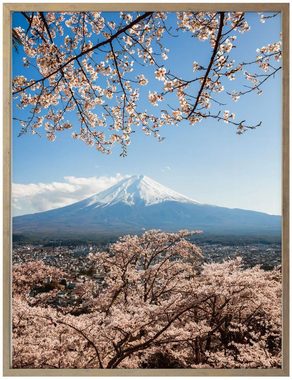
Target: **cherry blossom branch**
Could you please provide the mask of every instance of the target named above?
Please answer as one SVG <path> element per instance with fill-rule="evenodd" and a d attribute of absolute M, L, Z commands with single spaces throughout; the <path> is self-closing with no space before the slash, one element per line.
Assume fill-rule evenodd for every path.
<path fill-rule="evenodd" d="M 135 352 L 140 351 L 148 347 L 160 337 L 164 332 L 168 330 L 173 323 L 177 320 L 185 313 L 190 310 L 194 308 L 196 304 L 191 304 L 191 305 L 187 307 L 180 311 L 171 318 L 168 323 L 161 328 L 158 332 L 154 334 L 155 335 L 144 342 L 132 347 L 127 348 L 120 354 L 114 356 L 109 362 L 107 366 L 107 368 L 116 368 L 122 360 L 129 356 Z M 203 302 L 210 297 L 208 296 Z"/>
<path fill-rule="evenodd" d="M 189 113 L 187 117 L 187 119 L 194 113 L 196 109 L 198 104 L 203 90 L 204 90 L 205 86 L 207 80 L 212 67 L 219 47 L 221 37 L 224 24 L 224 12 L 220 12 L 219 15 L 219 25 L 216 39 L 212 55 L 204 77 L 203 80 L 202 84 L 199 90 L 196 101 L 193 107 Z"/>
<path fill-rule="evenodd" d="M 24 87 L 16 91 L 12 92 L 13 96 L 28 89 L 34 85 L 40 82 L 42 82 L 49 78 L 63 69 L 70 63 L 80 58 L 85 55 L 86 55 L 103 46 L 109 44 L 120 35 L 124 33 L 126 31 L 131 28 L 136 24 L 150 16 L 154 12 L 147 12 L 142 15 L 137 17 L 137 19 L 136 19 L 126 26 L 118 31 L 108 39 L 96 44 L 90 48 L 87 49 L 81 52 L 68 60 L 63 64 L 55 70 L 44 77 L 34 81 L 31 84 Z"/>
<path fill-rule="evenodd" d="M 258 84 L 249 88 L 249 90 L 243 91 L 239 91 L 238 94 L 240 95 L 244 95 L 249 93 L 257 89 L 258 90 L 260 90 L 260 88 L 262 85 L 264 83 L 271 77 L 275 75 L 276 73 L 282 69 L 281 65 L 280 67 L 276 68 L 274 71 L 268 74 L 260 75 L 254 75 L 254 78 L 258 78 L 263 77 L 265 78 L 258 82 Z M 230 95 L 233 95 L 229 93 L 227 93 Z"/>
<path fill-rule="evenodd" d="M 31 125 L 32 134 L 42 125 L 42 121 L 50 120 L 44 124 L 48 139 L 54 142 L 57 132 L 74 126 L 70 123 L 64 121 L 65 112 L 60 113 L 57 107 L 64 107 L 69 97 L 67 111 L 75 111 L 80 121 L 79 129 L 71 134 L 74 139 L 78 139 L 104 153 L 111 153 L 113 145 L 117 143 L 122 147 L 122 156 L 126 155 L 131 135 L 139 127 L 147 136 L 152 134 L 160 141 L 164 140 L 160 136 L 161 127 L 169 125 L 177 125 L 183 120 L 188 120 L 192 126 L 209 117 L 236 125 L 242 131 L 255 126 L 245 126 L 234 121 L 235 115 L 226 110 L 223 115 L 212 115 L 208 110 L 215 102 L 220 108 L 225 105 L 220 101 L 219 94 L 224 91 L 225 81 L 234 79 L 242 70 L 244 66 L 255 64 L 265 72 L 273 68 L 273 73 L 253 76 L 249 73 L 245 79 L 252 81 L 252 86 L 245 91 L 234 90 L 231 95 L 234 101 L 238 100 L 242 94 L 259 90 L 259 86 L 281 69 L 269 62 L 273 56 L 277 62 L 281 59 L 281 41 L 269 44 L 257 50 L 258 55 L 256 60 L 236 65 L 231 54 L 237 35 L 229 35 L 233 31 L 239 33 L 249 31 L 249 26 L 242 12 L 186 12 L 177 12 L 177 32 L 189 31 L 197 40 L 207 40 L 211 46 L 210 58 L 205 67 L 195 61 L 191 63 L 195 75 L 189 80 L 173 73 L 163 62 L 168 59 L 168 49 L 164 46 L 162 38 L 164 33 L 171 29 L 166 12 L 147 12 L 139 16 L 121 12 L 119 23 L 104 17 L 101 12 L 75 12 L 69 15 L 56 12 L 38 13 L 30 17 L 26 13 L 24 16 L 30 25 L 30 33 L 27 35 L 22 27 L 14 28 L 15 32 L 19 37 L 27 57 L 23 57 L 24 67 L 36 67 L 41 78 L 29 80 L 23 75 L 16 76 L 13 82 L 13 93 L 17 98 L 21 108 L 29 107 L 32 115 L 35 108 L 42 111 L 41 117 Z M 136 64 L 154 66 L 154 76 L 161 86 L 149 91 L 148 100 L 151 106 L 159 106 L 159 102 L 165 103 L 157 112 L 139 112 L 139 102 L 142 92 L 141 86 L 147 86 L 149 80 L 143 73 L 135 75 Z M 104 40 L 93 44 L 90 37 L 96 35 L 103 35 Z M 29 121 L 21 120 L 21 126 L 30 125 Z M 47 79 L 46 92 L 41 92 L 41 85 L 45 86 Z M 39 108 L 34 101 L 39 95 Z M 66 27 L 69 34 L 64 33 Z"/>
<path fill-rule="evenodd" d="M 79 329 L 75 326 L 63 320 L 56 320 L 51 322 L 56 323 L 69 327 L 75 331 L 83 337 L 94 349 L 96 353 L 96 355 L 98 359 L 99 364 L 99 368 L 103 369 L 104 368 L 102 363 L 100 355 L 99 350 L 93 340 L 88 337 L 83 331 Z"/>

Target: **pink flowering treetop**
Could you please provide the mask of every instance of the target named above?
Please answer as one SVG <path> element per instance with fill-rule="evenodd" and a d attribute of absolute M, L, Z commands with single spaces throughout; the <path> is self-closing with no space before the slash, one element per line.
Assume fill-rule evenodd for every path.
<path fill-rule="evenodd" d="M 25 295 L 17 286 L 14 296 L 13 317 L 13 366 L 19 368 L 161 368 L 169 367 L 194 368 L 275 368 L 281 366 L 281 276 L 279 270 L 265 271 L 257 266 L 249 269 L 244 269 L 240 258 L 220 263 L 203 264 L 200 249 L 189 241 L 187 232 L 165 233 L 158 231 L 150 231 L 140 236 L 126 236 L 110 246 L 108 252 L 99 252 L 90 256 L 94 269 L 94 275 L 78 286 L 76 296 L 83 296 L 86 304 L 90 298 L 90 308 L 76 314 L 72 308 L 55 306 L 48 302 L 49 297 Z M 30 274 L 29 265 L 16 267 L 14 282 L 27 284 Z M 33 270 L 37 270 L 37 264 L 32 264 Z M 57 291 L 53 289 L 48 294 Z"/>

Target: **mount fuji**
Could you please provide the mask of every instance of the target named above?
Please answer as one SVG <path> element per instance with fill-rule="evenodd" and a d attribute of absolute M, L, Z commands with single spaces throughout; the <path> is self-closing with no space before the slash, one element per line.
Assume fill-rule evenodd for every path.
<path fill-rule="evenodd" d="M 43 212 L 15 217 L 13 219 L 13 233 L 39 237 L 44 239 L 70 237 L 76 238 L 102 236 L 112 236 L 127 233 L 138 233 L 148 229 L 159 229 L 167 231 L 175 231 L 181 229 L 200 229 L 206 233 L 227 234 L 267 234 L 274 233 L 279 234 L 281 230 L 281 217 L 260 212 L 238 209 L 233 209 L 200 203 L 174 191 L 143 175 L 127 177 L 111 187 L 88 198 L 68 206 Z"/>

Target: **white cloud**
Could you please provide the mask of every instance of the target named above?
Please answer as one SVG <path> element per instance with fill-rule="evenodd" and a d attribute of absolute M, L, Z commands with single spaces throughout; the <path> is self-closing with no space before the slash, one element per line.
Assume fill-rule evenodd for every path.
<path fill-rule="evenodd" d="M 84 199 L 113 185 L 127 176 L 124 176 L 118 173 L 114 176 L 88 177 L 80 177 L 68 176 L 64 177 L 64 182 L 38 183 L 25 184 L 13 183 L 12 186 L 12 200 L 13 214 L 14 216 L 44 211 L 65 206 Z"/>

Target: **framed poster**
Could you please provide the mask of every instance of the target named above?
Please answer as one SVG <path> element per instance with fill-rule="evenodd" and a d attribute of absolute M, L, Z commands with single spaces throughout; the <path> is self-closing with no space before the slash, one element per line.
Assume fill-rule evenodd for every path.
<path fill-rule="evenodd" d="M 81 4 L 4 4 L 5 60 L 4 171 L 5 177 L 4 200 L 4 355 L 5 375 L 99 375 L 173 375 L 177 376 L 216 375 L 288 375 L 288 12 L 288 4 Z"/>

